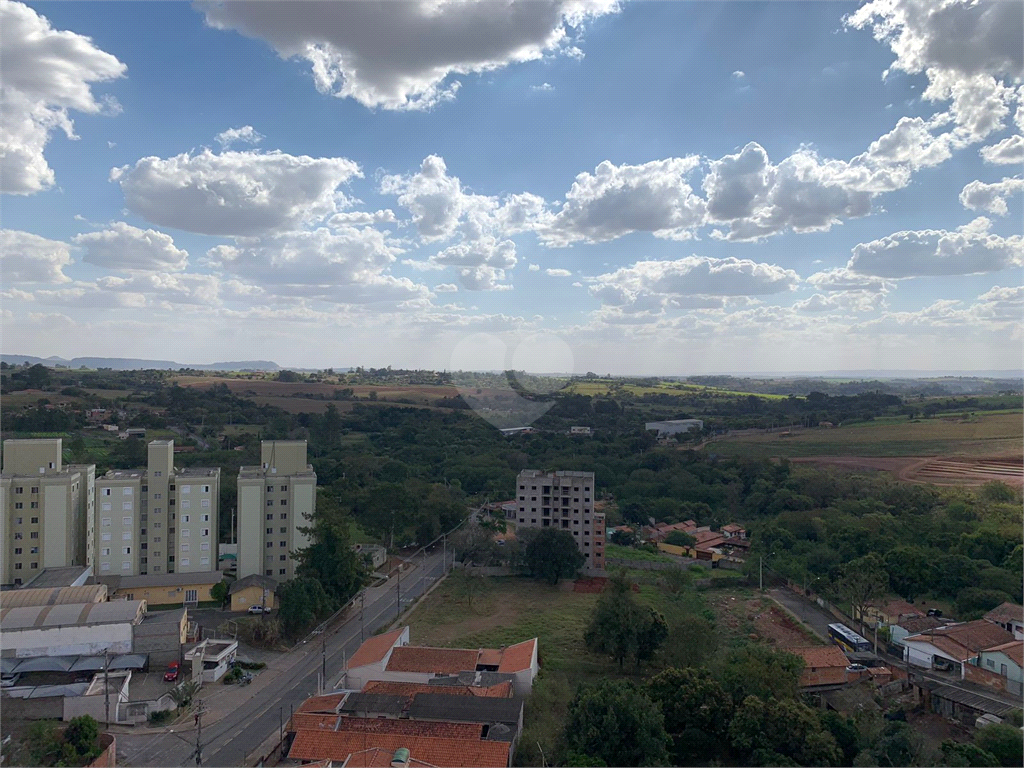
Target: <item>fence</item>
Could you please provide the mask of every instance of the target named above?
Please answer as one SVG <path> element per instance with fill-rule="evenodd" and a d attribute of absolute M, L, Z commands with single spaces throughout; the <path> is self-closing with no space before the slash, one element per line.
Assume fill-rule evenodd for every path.
<path fill-rule="evenodd" d="M 606 565 L 610 567 L 615 566 L 625 567 L 632 570 L 665 571 L 669 570 L 688 569 L 699 564 L 697 560 L 691 560 L 675 562 L 665 562 L 641 560 L 629 560 L 622 558 L 612 558 L 606 558 Z"/>

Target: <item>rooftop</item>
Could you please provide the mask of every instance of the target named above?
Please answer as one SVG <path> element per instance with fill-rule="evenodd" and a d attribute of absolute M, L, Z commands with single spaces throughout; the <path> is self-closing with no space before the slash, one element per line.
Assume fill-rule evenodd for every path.
<path fill-rule="evenodd" d="M 91 566 L 70 566 L 59 568 L 46 568 L 35 578 L 30 581 L 23 589 L 66 587 L 72 586 L 77 582 L 82 582 L 91 572 Z"/>
<path fill-rule="evenodd" d="M 850 663 L 841 649 L 833 645 L 789 649 L 790 652 L 804 659 L 805 667 L 801 674 L 800 683 L 801 687 L 809 687 L 844 684 L 847 680 L 846 668 Z"/>
<path fill-rule="evenodd" d="M 413 700 L 408 709 L 409 719 L 437 720 L 471 722 L 500 723 L 518 725 L 523 709 L 523 698 L 499 698 L 450 696 L 443 693 L 422 693 L 414 696 Z"/>
<path fill-rule="evenodd" d="M 187 467 L 185 468 L 175 468 L 175 473 L 177 477 L 182 478 L 197 477 L 195 478 L 214 477 L 219 476 L 222 470 L 218 467 Z"/>
<path fill-rule="evenodd" d="M 990 621 L 1001 623 L 1010 623 L 1011 621 L 1024 622 L 1024 606 L 1019 605 L 1009 602 L 1005 602 L 985 614 L 984 618 Z"/>
<path fill-rule="evenodd" d="M 69 626 L 81 626 L 111 623 L 138 622 L 145 613 L 145 601 L 135 600 L 80 604 L 71 604 L 40 606 L 31 606 L 0 609 L 0 632 L 46 627 Z"/>
<path fill-rule="evenodd" d="M 105 584 L 112 592 L 124 589 L 140 589 L 151 587 L 178 586 L 200 584 L 215 584 L 222 580 L 222 575 L 215 571 L 192 573 L 174 573 L 127 576 L 116 575 L 110 576 L 102 576 L 97 579 L 101 584 Z"/>
<path fill-rule="evenodd" d="M 988 649 L 986 652 L 1000 652 L 1012 660 L 1019 666 L 1024 667 L 1024 641 L 1018 640 L 1014 640 Z"/>
<path fill-rule="evenodd" d="M 105 601 L 107 594 L 107 588 L 103 585 L 88 585 L 84 586 L 41 588 L 25 588 L 17 590 L 11 590 L 0 593 L 0 608 L 8 608 L 28 606 L 38 606 L 64 604 L 80 604 Z"/>
<path fill-rule="evenodd" d="M 347 665 L 350 670 L 358 667 L 380 662 L 384 659 L 387 654 L 408 628 L 401 627 L 389 632 L 367 639 L 352 656 Z"/>
<path fill-rule="evenodd" d="M 255 587 L 268 590 L 272 592 L 276 590 L 280 583 L 273 578 L 258 574 L 251 574 L 235 581 L 231 584 L 228 590 L 229 594 L 234 594 L 241 590 L 251 587 Z"/>
<path fill-rule="evenodd" d="M 896 624 L 910 633 L 917 633 L 943 626 L 948 622 L 933 616 L 918 616 L 902 617 Z"/>
<path fill-rule="evenodd" d="M 441 768 L 506 768 L 509 761 L 510 744 L 499 742 L 398 734 L 377 734 L 350 732 L 322 732 L 311 730 L 298 730 L 288 756 L 291 760 L 313 760 L 330 759 L 341 763 L 354 753 L 376 748 L 393 753 L 400 748 L 407 748 L 416 758 Z"/>
<path fill-rule="evenodd" d="M 341 704 L 345 699 L 348 694 L 344 693 L 335 693 L 312 697 L 304 701 L 299 707 L 297 712 L 323 713 L 334 713 L 338 712 Z"/>

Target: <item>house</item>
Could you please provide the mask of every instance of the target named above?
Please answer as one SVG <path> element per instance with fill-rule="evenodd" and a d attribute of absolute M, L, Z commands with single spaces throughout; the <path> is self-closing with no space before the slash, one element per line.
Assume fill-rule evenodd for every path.
<path fill-rule="evenodd" d="M 383 754 L 395 756 L 401 750 L 407 750 L 397 765 L 404 766 L 414 755 L 416 760 L 438 768 L 507 768 L 510 764 L 510 744 L 506 742 L 464 738 L 461 729 L 455 737 L 447 735 L 450 731 L 449 724 L 436 724 L 436 727 L 424 730 L 431 735 L 413 735 L 394 733 L 367 733 L 355 731 L 325 731 L 302 729 L 297 731 L 288 754 L 289 760 L 308 761 L 328 759 L 349 766 L 349 758 L 372 749 L 380 750 Z M 362 765 L 374 764 L 358 760 L 351 763 Z M 384 765 L 396 766 L 393 761 Z"/>
<path fill-rule="evenodd" d="M 236 640 L 220 640 L 206 639 L 185 654 L 186 669 L 191 668 L 191 679 L 196 680 L 201 678 L 202 682 L 216 682 L 226 673 L 235 659 L 237 652 L 238 644 Z"/>
<path fill-rule="evenodd" d="M 461 681 L 465 679 L 478 684 L 486 678 L 486 673 L 499 673 L 511 680 L 517 694 L 526 696 L 532 689 L 533 680 L 539 672 L 538 643 L 536 638 L 498 649 L 457 649 L 410 646 L 408 625 L 365 641 L 348 662 L 344 681 L 347 688 L 361 689 L 370 681 L 387 681 L 429 684 L 431 680 L 453 676 Z"/>
<path fill-rule="evenodd" d="M 926 632 L 946 625 L 953 622 L 932 616 L 918 616 L 903 617 L 889 625 L 890 642 L 902 647 L 904 638 L 908 636 Z"/>
<path fill-rule="evenodd" d="M 569 433 L 572 436 L 592 436 L 592 431 L 591 427 L 587 426 L 571 426 Z"/>
<path fill-rule="evenodd" d="M 1013 635 L 1001 627 L 983 619 L 974 621 L 937 627 L 926 632 L 907 636 L 902 640 L 905 650 L 904 660 L 910 665 L 931 669 L 944 669 L 952 672 L 959 680 L 965 677 L 964 665 L 976 659 L 982 651 L 1005 645 L 1014 640 Z"/>
<path fill-rule="evenodd" d="M 386 548 L 380 545 L 372 544 L 355 544 L 351 546 L 353 550 L 364 557 L 368 565 L 372 570 L 376 570 L 384 566 L 387 561 L 387 552 Z"/>
<path fill-rule="evenodd" d="M 214 571 L 179 573 L 161 573 L 133 576 L 101 576 L 96 580 L 107 587 L 110 592 L 112 600 L 145 600 L 148 605 L 160 605 L 195 606 L 199 603 L 212 601 L 211 589 L 221 581 L 221 573 Z"/>
<path fill-rule="evenodd" d="M 1024 695 L 1024 641 L 1015 639 L 1004 644 L 998 645 L 982 651 L 972 663 L 979 668 L 994 675 L 998 675 L 1001 680 L 978 680 L 977 682 L 987 683 L 993 687 L 1000 685 L 1004 689 L 1017 696 Z M 965 677 L 971 678 L 972 669 L 966 668 Z"/>
<path fill-rule="evenodd" d="M 857 671 L 848 670 L 850 663 L 841 649 L 836 645 L 790 648 L 789 652 L 802 658 L 804 662 L 804 668 L 801 674 L 799 685 L 803 691 L 819 691 L 831 687 L 842 686 L 859 679 L 869 677 L 867 670 Z"/>
<path fill-rule="evenodd" d="M 979 718 L 990 715 L 1000 719 L 1008 717 L 1013 710 L 1020 707 L 1005 701 L 960 686 L 944 684 L 938 681 L 923 679 L 919 680 L 915 679 L 912 683 L 917 701 L 928 710 L 968 727 L 975 727 Z"/>
<path fill-rule="evenodd" d="M 747 539 L 747 531 L 742 527 L 734 523 L 730 523 L 722 527 L 721 530 L 726 539 Z"/>
<path fill-rule="evenodd" d="M 279 583 L 271 577 L 258 574 L 252 574 L 235 581 L 229 586 L 230 610 L 235 611 L 245 611 L 254 605 L 259 605 L 272 608 L 278 607 L 276 592 Z"/>
<path fill-rule="evenodd" d="M 894 599 L 881 604 L 868 604 L 863 611 L 863 617 L 859 616 L 860 612 L 855 609 L 853 618 L 862 620 L 867 625 L 874 626 L 876 622 L 880 625 L 890 626 L 904 618 L 920 617 L 925 615 L 925 611 L 901 599 Z"/>
<path fill-rule="evenodd" d="M 1012 633 L 1017 640 L 1024 639 L 1024 606 L 1008 602 L 1004 603 L 985 614 L 984 619 L 993 623 Z"/>

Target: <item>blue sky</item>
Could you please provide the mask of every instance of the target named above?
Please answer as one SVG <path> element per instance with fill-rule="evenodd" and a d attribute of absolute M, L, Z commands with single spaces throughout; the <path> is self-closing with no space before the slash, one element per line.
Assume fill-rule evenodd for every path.
<path fill-rule="evenodd" d="M 1021 3 L 885 0 L 868 3 L 611 2 L 311 4 L 2 3 L 4 122 L 0 147 L 4 352 L 172 358 L 187 363 L 259 358 L 300 367 L 371 366 L 564 370 L 662 374 L 855 369 L 1003 369 L 1020 367 L 1024 95 L 1020 30 Z"/>

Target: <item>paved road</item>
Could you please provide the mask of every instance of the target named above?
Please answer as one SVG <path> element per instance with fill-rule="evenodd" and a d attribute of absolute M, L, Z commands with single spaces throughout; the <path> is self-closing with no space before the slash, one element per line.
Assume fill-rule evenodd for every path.
<path fill-rule="evenodd" d="M 346 661 L 361 644 L 361 633 L 368 638 L 377 629 L 395 621 L 397 614 L 397 579 L 392 579 L 387 586 L 368 591 L 361 623 L 359 613 L 326 637 L 326 646 L 318 638 L 293 650 L 298 660 L 292 668 L 281 673 L 272 683 L 219 720 L 203 728 L 203 766 L 241 766 L 252 753 L 288 719 L 290 710 L 315 693 L 326 647 L 326 665 L 330 689 L 338 681 Z M 180 734 L 121 734 L 117 735 L 119 764 L 134 766 L 194 766 L 195 730 L 188 730 Z M 401 576 L 401 599 L 403 608 L 428 589 L 443 574 L 442 553 L 438 551 L 417 562 L 416 570 Z"/>

